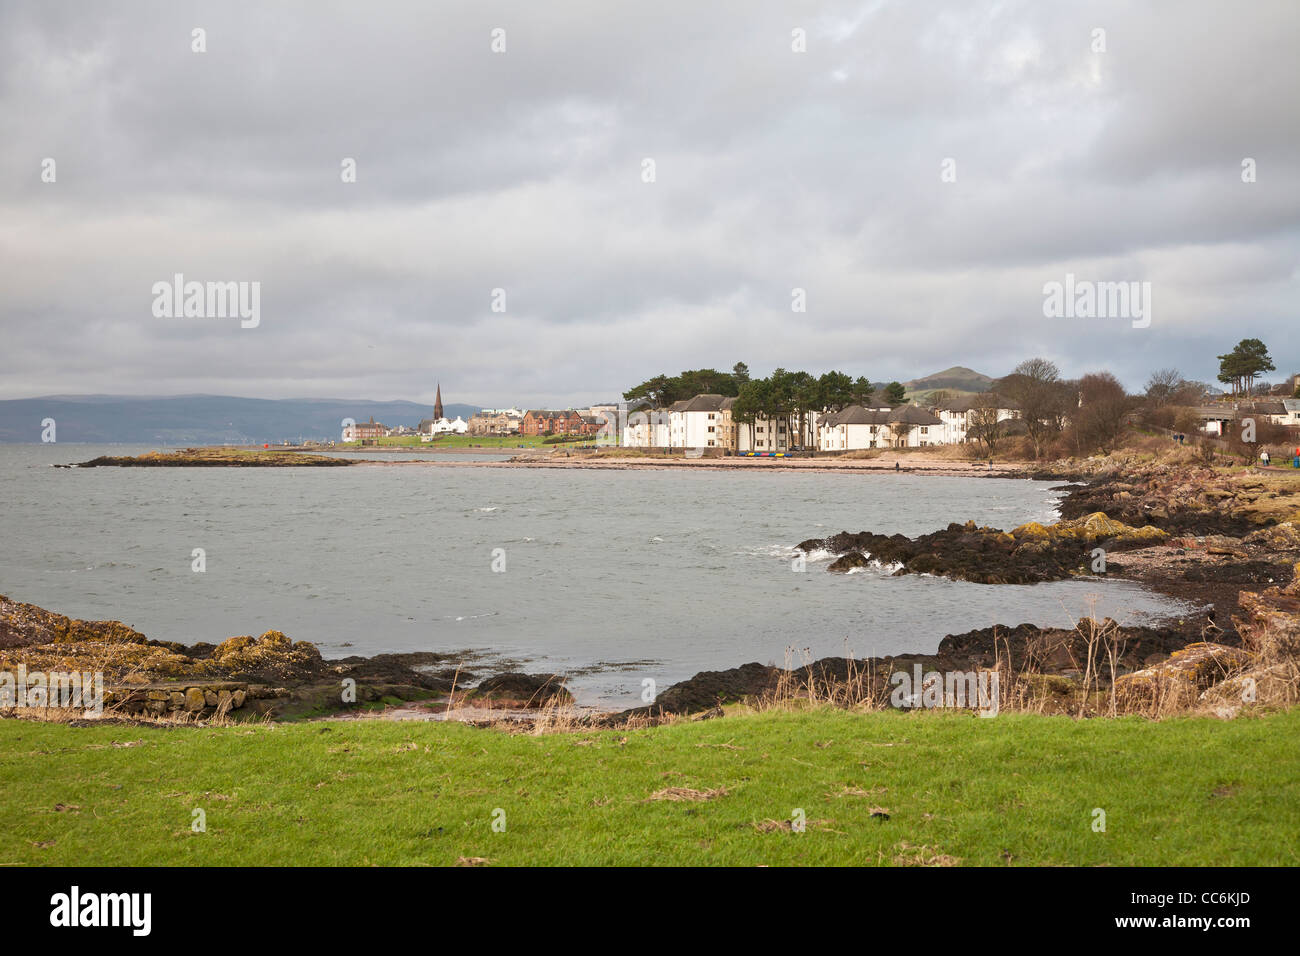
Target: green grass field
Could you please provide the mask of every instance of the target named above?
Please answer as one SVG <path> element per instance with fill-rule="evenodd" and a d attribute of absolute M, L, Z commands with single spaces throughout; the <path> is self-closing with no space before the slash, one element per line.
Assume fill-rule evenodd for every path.
<path fill-rule="evenodd" d="M 641 731 L 516 736 L 454 724 L 364 721 L 225 728 L 74 727 L 15 720 L 0 720 L 0 862 L 7 864 L 454 864 L 461 858 L 483 858 L 495 864 L 849 864 L 1115 865 L 1300 864 L 1300 710 L 1226 722 L 1197 718 L 1151 723 L 1136 719 L 1082 721 L 1011 713 L 992 719 L 957 714 L 821 711 L 740 715 Z M 650 799 L 673 787 L 722 791 L 705 800 Z M 206 833 L 192 830 L 195 808 L 206 813 Z M 798 808 L 807 818 L 803 833 L 788 827 Z M 1093 831 L 1096 809 L 1105 810 L 1105 832 Z M 504 832 L 492 829 L 497 810 L 503 811 Z"/>

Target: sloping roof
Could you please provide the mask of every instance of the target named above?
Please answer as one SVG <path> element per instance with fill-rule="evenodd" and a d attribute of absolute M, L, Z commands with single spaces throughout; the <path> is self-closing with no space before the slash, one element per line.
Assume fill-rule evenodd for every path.
<path fill-rule="evenodd" d="M 1282 404 L 1288 413 L 1295 412 L 1300 412 L 1300 399 L 1284 399 Z"/>
<path fill-rule="evenodd" d="M 903 424 L 927 426 L 944 424 L 940 418 L 926 410 L 914 405 L 903 405 L 888 413 L 888 420 L 890 424 Z"/>
<path fill-rule="evenodd" d="M 1235 412 L 1230 408 L 1222 405 L 1211 405 L 1209 406 L 1199 406 L 1192 409 L 1193 413 L 1202 419 L 1231 421 Z"/>
<path fill-rule="evenodd" d="M 1243 412 L 1258 414 L 1279 415 L 1285 414 L 1286 411 L 1284 401 L 1261 401 L 1250 404 L 1243 404 L 1241 408 Z"/>
<path fill-rule="evenodd" d="M 719 394 L 706 393 L 697 395 L 690 399 L 674 405 L 674 410 L 688 412 L 715 412 L 721 410 L 724 397 Z"/>
<path fill-rule="evenodd" d="M 840 411 L 827 416 L 823 421 L 828 427 L 837 427 L 841 425 L 881 425 L 888 424 L 889 418 L 889 413 L 873 409 L 867 409 L 860 405 L 849 405 Z"/>

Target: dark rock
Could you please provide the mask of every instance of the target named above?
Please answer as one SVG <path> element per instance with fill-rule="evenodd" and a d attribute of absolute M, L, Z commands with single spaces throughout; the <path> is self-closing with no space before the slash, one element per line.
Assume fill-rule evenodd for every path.
<path fill-rule="evenodd" d="M 528 706 L 540 706 L 557 698 L 564 701 L 572 701 L 572 695 L 563 685 L 563 677 L 559 675 L 534 675 L 519 673 L 506 673 L 484 679 L 471 693 L 470 697 L 515 702 Z"/>
<path fill-rule="evenodd" d="M 869 566 L 870 560 L 859 551 L 851 551 L 837 559 L 828 567 L 827 571 L 838 573 L 846 573 L 851 570 Z"/>

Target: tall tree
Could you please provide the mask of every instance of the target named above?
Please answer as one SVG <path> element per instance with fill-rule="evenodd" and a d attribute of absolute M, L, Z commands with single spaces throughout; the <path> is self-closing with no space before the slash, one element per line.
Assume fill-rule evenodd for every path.
<path fill-rule="evenodd" d="M 675 401 L 674 390 L 677 386 L 676 381 L 664 375 L 658 375 L 623 393 L 624 399 L 630 401 L 641 399 L 647 400 L 652 408 L 662 407 Z"/>
<path fill-rule="evenodd" d="M 1276 370 L 1265 343 L 1256 338 L 1242 339 L 1229 353 L 1218 356 L 1220 363 L 1219 381 L 1232 386 L 1234 395 L 1250 394 L 1255 380 L 1261 373 Z"/>
<path fill-rule="evenodd" d="M 855 392 L 854 381 L 850 376 L 842 372 L 832 370 L 825 373 L 819 378 L 819 399 L 820 409 L 837 411 L 855 402 Z"/>
<path fill-rule="evenodd" d="M 894 406 L 902 404 L 905 400 L 906 396 L 906 388 L 900 383 L 896 381 L 892 381 L 885 387 L 885 398 L 887 403 Z"/>
<path fill-rule="evenodd" d="M 853 383 L 851 393 L 851 404 L 865 405 L 874 404 L 874 389 L 869 379 L 863 376 L 859 376 Z"/>

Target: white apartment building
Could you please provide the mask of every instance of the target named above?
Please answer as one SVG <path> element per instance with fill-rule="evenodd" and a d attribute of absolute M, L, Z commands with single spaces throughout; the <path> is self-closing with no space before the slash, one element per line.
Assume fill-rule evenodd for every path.
<path fill-rule="evenodd" d="M 959 444 L 976 438 L 970 434 L 971 428 L 985 415 L 994 410 L 991 405 L 982 404 L 976 399 L 964 399 L 942 404 L 935 411 L 945 426 L 945 444 Z M 998 397 L 996 401 L 996 422 L 1001 422 L 1021 417 L 1019 407 L 1011 400 Z"/>
<path fill-rule="evenodd" d="M 844 451 L 875 448 L 904 447 L 922 447 L 947 443 L 947 429 L 942 419 L 926 410 L 914 405 L 906 405 L 891 409 L 867 408 L 857 405 L 851 405 L 840 411 L 823 417 L 817 430 L 819 451 Z"/>

